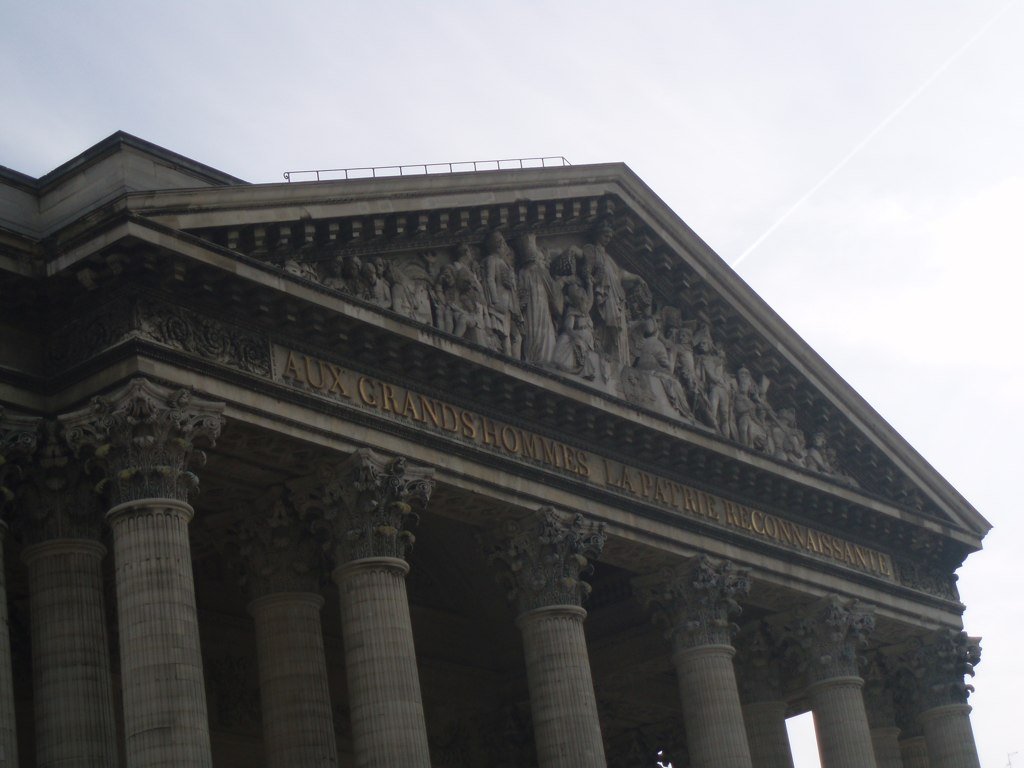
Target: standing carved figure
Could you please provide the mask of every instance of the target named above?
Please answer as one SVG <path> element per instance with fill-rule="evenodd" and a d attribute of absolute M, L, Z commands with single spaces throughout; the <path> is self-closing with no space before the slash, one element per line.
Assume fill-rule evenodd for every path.
<path fill-rule="evenodd" d="M 564 285 L 565 302 L 559 333 L 553 353 L 552 362 L 556 368 L 592 381 L 599 376 L 599 358 L 595 347 L 594 326 L 590 315 L 594 300 L 593 289 L 584 279 L 576 277 L 569 278 Z"/>
<path fill-rule="evenodd" d="M 487 240 L 488 255 L 483 259 L 482 270 L 483 297 L 486 307 L 488 328 L 493 336 L 493 346 L 499 351 L 516 358 L 520 358 L 521 348 L 521 335 L 518 327 L 521 321 L 518 305 L 518 294 L 514 269 L 514 254 L 500 231 L 494 230 Z"/>
<path fill-rule="evenodd" d="M 737 439 L 747 447 L 769 453 L 774 453 L 771 437 L 767 425 L 767 408 L 765 398 L 768 382 L 767 378 L 763 378 L 759 387 L 746 367 L 741 367 L 736 374 L 736 387 L 733 397 L 733 412 L 737 429 Z"/>
<path fill-rule="evenodd" d="M 433 312 L 432 312 L 434 284 L 437 278 L 436 254 L 433 250 L 417 254 L 415 259 L 402 263 L 393 263 L 389 271 L 392 279 L 392 309 L 399 314 L 419 322 L 427 324 L 433 324 Z"/>
<path fill-rule="evenodd" d="M 472 247 L 467 244 L 458 246 L 456 259 L 443 270 L 440 280 L 452 333 L 456 336 L 466 338 L 477 344 L 486 345 L 488 341 L 484 318 L 482 301 L 483 291 L 477 272 L 476 258 Z"/>
<path fill-rule="evenodd" d="M 736 439 L 736 431 L 733 418 L 731 378 L 727 371 L 726 353 L 712 342 L 709 329 L 705 326 L 700 329 L 695 337 L 697 356 L 697 370 L 704 387 L 702 406 L 707 422 L 725 437 Z"/>
<path fill-rule="evenodd" d="M 593 243 L 584 246 L 583 250 L 594 293 L 595 332 L 598 349 L 609 366 L 613 377 L 618 378 L 623 370 L 632 364 L 629 341 L 629 326 L 626 305 L 626 285 L 644 281 L 637 276 L 621 269 L 605 248 L 615 236 L 613 230 L 605 224 L 597 230 Z"/>
<path fill-rule="evenodd" d="M 519 305 L 523 323 L 522 344 L 522 356 L 527 362 L 542 363 L 550 362 L 554 354 L 556 335 L 554 319 L 561 316 L 563 308 L 563 297 L 550 273 L 544 255 L 537 245 L 535 235 L 524 235 L 519 244 L 520 265 L 517 276 Z"/>

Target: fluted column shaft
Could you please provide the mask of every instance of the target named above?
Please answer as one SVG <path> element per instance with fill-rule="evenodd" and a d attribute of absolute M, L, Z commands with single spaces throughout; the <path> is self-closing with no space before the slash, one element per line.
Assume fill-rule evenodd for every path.
<path fill-rule="evenodd" d="M 877 768 L 903 768 L 903 765 L 898 738 L 900 730 L 897 726 L 872 728 L 870 732 L 873 744 Z"/>
<path fill-rule="evenodd" d="M 791 746 L 786 725 L 786 716 L 787 706 L 785 701 L 767 701 L 748 704 L 742 707 L 743 717 L 752 764 L 758 768 L 794 768 Z"/>
<path fill-rule="evenodd" d="M 168 499 L 148 499 L 124 503 L 112 508 L 106 517 L 113 531 L 127 765 L 131 768 L 156 768 L 211 765 L 207 711 L 188 530 L 193 511 L 187 503 Z"/>
<path fill-rule="evenodd" d="M 969 715 L 973 708 L 966 704 L 951 704 L 927 710 L 918 717 L 923 728 L 930 768 L 981 768 Z"/>
<path fill-rule="evenodd" d="M 247 607 L 255 622 L 265 755 L 268 768 L 289 768 L 293 766 L 314 766 L 327 768 L 338 764 L 320 616 L 323 599 L 315 593 L 280 592 L 265 595 L 252 601 Z"/>
<path fill-rule="evenodd" d="M 876 768 L 873 745 L 862 694 L 863 681 L 860 677 L 849 676 L 826 679 L 813 684 L 807 689 L 815 724 L 820 757 L 823 768 Z"/>
<path fill-rule="evenodd" d="M 899 744 L 903 768 L 930 768 L 926 743 L 923 735 L 901 740 Z"/>
<path fill-rule="evenodd" d="M 678 651 L 673 655 L 682 703 L 688 750 L 691 764 L 703 768 L 750 768 L 752 764 L 732 660 L 735 651 L 731 645 L 701 645 Z"/>
<path fill-rule="evenodd" d="M 582 768 L 603 768 L 606 764 L 583 624 L 587 612 L 582 607 L 570 605 L 551 605 L 520 613 L 517 622 L 522 634 L 536 745 L 540 766 L 578 766 Z"/>
<path fill-rule="evenodd" d="M 8 617 L 4 552 L 4 542 L 7 532 L 7 525 L 0 519 L 0 765 L 4 768 L 14 768 L 19 765 L 18 758 L 13 688 L 13 679 Z"/>
<path fill-rule="evenodd" d="M 85 539 L 56 539 L 28 547 L 22 556 L 28 567 L 32 647 L 33 694 L 36 740 L 36 765 L 40 768 L 74 765 L 83 768 L 109 768 L 119 763 L 107 630 L 103 594 L 102 560 L 107 550 L 97 542 Z"/>
<path fill-rule="evenodd" d="M 403 559 L 391 557 L 372 557 L 352 561 L 335 569 L 332 575 L 339 588 L 355 766 L 429 768 L 430 759 L 405 581 L 409 566 Z"/>

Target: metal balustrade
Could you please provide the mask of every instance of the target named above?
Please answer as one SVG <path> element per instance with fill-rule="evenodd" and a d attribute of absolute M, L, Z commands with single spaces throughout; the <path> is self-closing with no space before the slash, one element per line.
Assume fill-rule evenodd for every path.
<path fill-rule="evenodd" d="M 282 176 L 288 181 L 300 181 L 345 180 L 367 178 L 379 178 L 403 176 L 416 176 L 440 174 L 550 167 L 562 167 L 572 165 L 564 156 L 546 156 L 542 157 L 517 158 L 496 160 L 472 161 L 344 168 L 318 169 L 285 171 Z M 313 178 L 293 178 L 297 176 Z"/>

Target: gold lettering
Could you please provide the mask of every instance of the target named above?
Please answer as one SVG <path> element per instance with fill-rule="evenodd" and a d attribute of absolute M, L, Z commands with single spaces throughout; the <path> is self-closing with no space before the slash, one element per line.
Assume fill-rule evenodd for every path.
<path fill-rule="evenodd" d="M 819 538 L 817 533 L 809 529 L 807 529 L 806 533 L 807 549 L 816 553 L 821 553 L 821 547 Z"/>
<path fill-rule="evenodd" d="M 764 513 L 759 510 L 754 509 L 750 511 L 751 525 L 754 532 L 765 537 L 766 533 L 764 522 Z"/>
<path fill-rule="evenodd" d="M 696 491 L 686 486 L 682 486 L 682 489 L 684 501 L 685 511 L 700 515 L 698 496 Z"/>
<path fill-rule="evenodd" d="M 629 471 L 627 467 L 623 466 L 622 479 L 620 486 L 635 495 L 636 491 L 635 486 L 629 476 Z"/>
<path fill-rule="evenodd" d="M 577 450 L 576 459 L 578 466 L 578 474 L 582 477 L 589 477 L 591 473 L 588 463 L 589 457 L 583 450 Z"/>
<path fill-rule="evenodd" d="M 543 462 L 551 466 L 558 466 L 557 463 L 556 447 L 554 443 L 546 438 L 541 438 L 543 449 Z"/>
<path fill-rule="evenodd" d="M 665 492 L 667 484 L 660 478 L 655 478 L 654 501 L 659 503 L 666 504 L 668 503 L 668 498 Z"/>
<path fill-rule="evenodd" d="M 311 373 L 311 363 L 313 360 L 308 355 L 304 355 L 304 366 L 307 382 L 312 388 L 323 391 L 325 387 L 325 380 L 323 366 L 322 362 L 312 367 L 318 371 L 318 381 L 314 382 Z"/>
<path fill-rule="evenodd" d="M 401 415 L 405 418 L 409 418 L 411 412 L 411 418 L 418 422 L 423 422 L 424 420 L 416 406 L 416 402 L 413 395 L 408 391 L 405 392 L 405 398 Z"/>
<path fill-rule="evenodd" d="M 365 404 L 372 407 L 378 407 L 378 402 L 371 392 L 367 392 L 367 386 L 373 381 L 364 376 L 360 376 L 357 384 L 357 388 L 361 401 Z"/>
<path fill-rule="evenodd" d="M 460 415 L 462 426 L 462 433 L 464 437 L 471 440 L 475 440 L 477 436 L 477 431 L 474 414 L 468 411 L 461 411 Z"/>
<path fill-rule="evenodd" d="M 459 418 L 455 409 L 446 403 L 441 402 L 441 414 L 442 428 L 446 431 L 454 433 L 459 432 Z"/>
<path fill-rule="evenodd" d="M 766 514 L 764 516 L 764 524 L 765 535 L 772 539 L 778 540 L 779 536 L 779 522 L 774 516 Z"/>
<path fill-rule="evenodd" d="M 893 576 L 888 556 L 880 555 L 879 560 L 879 571 L 884 575 L 889 577 Z"/>
<path fill-rule="evenodd" d="M 398 413 L 398 406 L 392 386 L 389 384 L 381 382 L 382 400 L 382 408 L 384 411 Z"/>
<path fill-rule="evenodd" d="M 510 426 L 506 425 L 501 428 L 500 432 L 501 442 L 506 451 L 513 453 L 518 453 L 520 449 L 521 439 L 519 432 Z M 511 440 L 509 437 L 511 434 Z"/>
<path fill-rule="evenodd" d="M 709 519 L 718 521 L 720 518 L 719 511 L 715 504 L 715 498 L 704 492 L 700 492 L 699 497 L 703 501 L 704 509 L 704 515 Z"/>
<path fill-rule="evenodd" d="M 575 472 L 577 471 L 575 463 L 575 451 L 562 443 L 561 448 L 565 467 L 568 471 Z"/>
<path fill-rule="evenodd" d="M 492 421 L 486 417 L 481 417 L 483 440 L 483 445 L 492 445 L 497 447 L 499 438 L 497 426 Z"/>
<path fill-rule="evenodd" d="M 345 388 L 343 380 L 343 369 L 336 365 L 328 362 L 326 365 L 331 377 L 330 383 L 326 390 L 327 394 L 331 394 L 336 393 L 342 397 L 349 398 L 350 396 Z"/>
<path fill-rule="evenodd" d="M 643 498 L 650 498 L 653 485 L 653 477 L 648 473 L 641 471 L 639 474 L 641 489 L 641 494 Z"/>
<path fill-rule="evenodd" d="M 305 383 L 305 379 L 302 375 L 295 361 L 294 353 L 289 350 L 286 362 L 283 377 L 292 379 L 299 382 Z"/>
<path fill-rule="evenodd" d="M 420 394 L 420 405 L 424 418 L 424 422 L 428 418 L 435 427 L 440 427 L 441 423 L 438 413 L 437 402 Z"/>

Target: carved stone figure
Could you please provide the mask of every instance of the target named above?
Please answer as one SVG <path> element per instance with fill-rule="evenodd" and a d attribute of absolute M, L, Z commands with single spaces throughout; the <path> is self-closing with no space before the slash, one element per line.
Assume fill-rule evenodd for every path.
<path fill-rule="evenodd" d="M 562 316 L 564 302 L 563 297 L 545 262 L 544 255 L 537 245 L 535 235 L 529 234 L 522 237 L 519 244 L 518 297 L 523 329 L 522 334 L 522 354 L 524 361 L 536 363 L 548 363 L 553 359 L 556 343 L 556 332 L 554 319 Z"/>
<path fill-rule="evenodd" d="M 583 250 L 593 289 L 594 297 L 595 335 L 599 352 L 608 362 L 613 375 L 618 376 L 622 370 L 631 365 L 628 318 L 626 307 L 626 286 L 638 282 L 643 282 L 641 278 L 620 268 L 605 249 L 615 235 L 610 227 L 604 225 L 598 229 L 593 243 L 584 246 Z"/>
<path fill-rule="evenodd" d="M 415 259 L 402 263 L 393 263 L 390 267 L 392 303 L 391 308 L 396 312 L 415 321 L 427 324 L 434 324 L 435 283 L 438 277 L 437 254 L 432 251 L 418 253 Z"/>
<path fill-rule="evenodd" d="M 634 343 L 634 363 L 631 369 L 623 372 L 623 390 L 628 399 L 666 413 L 675 414 L 689 420 L 692 416 L 686 392 L 674 375 L 671 360 L 666 346 L 658 333 L 658 325 L 652 316 L 640 322 L 641 330 L 639 341 Z"/>
<path fill-rule="evenodd" d="M 555 367 L 563 371 L 591 381 L 598 377 L 600 368 L 600 360 L 595 347 L 594 328 L 590 313 L 594 300 L 592 287 L 582 279 L 574 277 L 564 284 L 564 307 L 557 340 L 553 351 L 552 362 Z"/>
<path fill-rule="evenodd" d="M 695 337 L 695 346 L 697 353 L 697 371 L 703 386 L 700 411 L 706 422 L 724 436 L 735 439 L 736 433 L 732 409 L 732 391 L 728 374 L 725 351 L 717 347 L 712 340 L 709 329 L 705 326 L 700 329 Z"/>
<path fill-rule="evenodd" d="M 473 248 L 466 243 L 458 246 L 456 259 L 443 270 L 440 279 L 441 291 L 444 297 L 445 323 L 451 326 L 449 332 L 458 337 L 466 338 L 474 343 L 486 345 L 488 341 L 482 301 L 483 290 L 478 274 L 475 254 Z"/>
<path fill-rule="evenodd" d="M 516 358 L 520 357 L 522 337 L 519 328 L 522 319 L 519 312 L 516 276 L 513 267 L 515 256 L 501 232 L 496 230 L 487 239 L 488 254 L 482 261 L 481 279 L 488 331 L 493 335 L 492 346 L 499 351 Z"/>
<path fill-rule="evenodd" d="M 760 385 L 755 384 L 749 370 L 742 366 L 736 373 L 736 387 L 733 397 L 733 410 L 737 431 L 737 439 L 747 447 L 769 453 L 773 452 L 771 438 L 767 426 L 767 409 L 764 397 L 768 386 L 767 378 L 763 377 Z"/>

